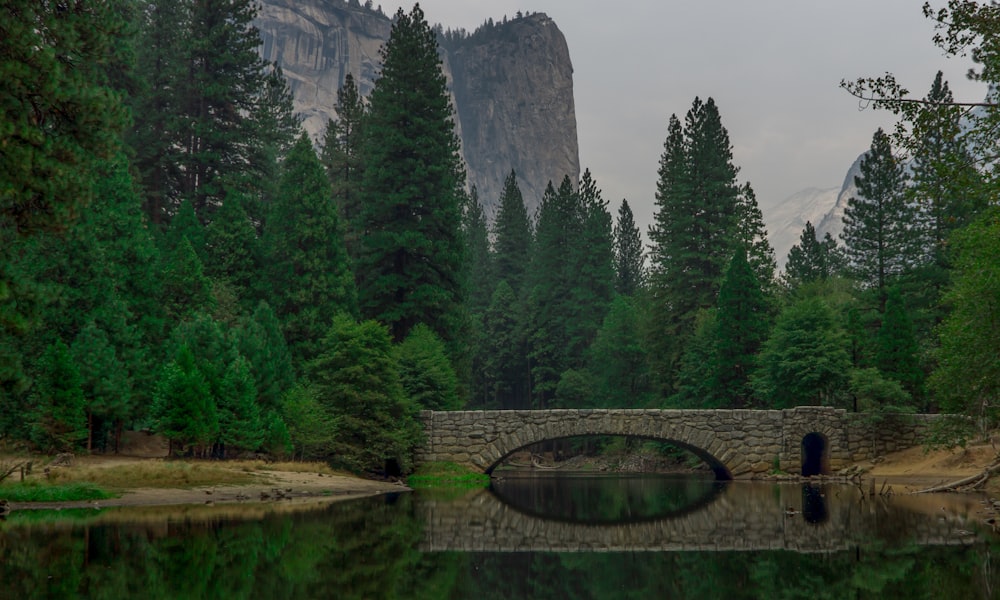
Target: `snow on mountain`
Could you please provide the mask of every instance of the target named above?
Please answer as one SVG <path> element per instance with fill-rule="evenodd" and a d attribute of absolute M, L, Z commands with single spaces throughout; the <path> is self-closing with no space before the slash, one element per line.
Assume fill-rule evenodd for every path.
<path fill-rule="evenodd" d="M 807 221 L 816 226 L 827 217 L 837 204 L 841 189 L 835 188 L 822 189 L 814 188 L 807 188 L 792 195 L 765 213 L 766 226 L 779 268 L 783 268 L 788 252 L 798 241 Z"/>

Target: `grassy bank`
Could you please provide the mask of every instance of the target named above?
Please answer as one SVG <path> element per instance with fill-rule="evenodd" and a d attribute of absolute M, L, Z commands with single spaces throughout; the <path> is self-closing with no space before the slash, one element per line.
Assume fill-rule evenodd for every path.
<path fill-rule="evenodd" d="M 8 483 L 0 486 L 0 499 L 6 500 L 13 503 L 44 502 L 67 502 L 93 500 L 101 500 L 116 497 L 112 493 L 92 482 L 77 482 L 61 484 L 44 483 L 39 481 L 26 481 L 24 482 Z"/>
<path fill-rule="evenodd" d="M 488 475 L 474 471 L 470 468 L 447 462 L 424 463 L 416 472 L 408 477 L 407 482 L 410 488 L 419 489 L 441 488 L 446 487 L 467 489 L 488 487 L 490 479 Z"/>

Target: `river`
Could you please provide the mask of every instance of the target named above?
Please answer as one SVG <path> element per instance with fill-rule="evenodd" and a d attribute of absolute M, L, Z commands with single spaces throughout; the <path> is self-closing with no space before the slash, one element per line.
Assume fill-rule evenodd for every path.
<path fill-rule="evenodd" d="M 0 524 L 0 598 L 366 598 L 472 598 L 477 600 L 520 598 L 876 598 L 1000 598 L 999 538 L 983 529 L 982 498 L 953 495 L 864 497 L 851 486 L 731 482 L 657 476 L 611 477 L 520 477 L 507 474 L 488 490 L 441 490 L 387 495 L 353 501 L 317 504 L 274 503 L 199 507 L 16 512 Z"/>

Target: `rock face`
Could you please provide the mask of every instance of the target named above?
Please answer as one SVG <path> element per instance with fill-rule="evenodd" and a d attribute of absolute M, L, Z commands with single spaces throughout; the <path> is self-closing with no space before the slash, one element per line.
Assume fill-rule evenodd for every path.
<path fill-rule="evenodd" d="M 854 162 L 846 174 L 842 187 L 822 190 L 814 188 L 808 188 L 792 195 L 767 213 L 767 227 L 770 239 L 779 267 L 783 268 L 789 251 L 793 245 L 797 244 L 807 220 L 812 223 L 820 240 L 828 233 L 841 245 L 840 235 L 843 230 L 843 222 L 844 212 L 851 197 L 857 196 L 855 177 L 860 175 L 860 162 L 867 153 L 862 153 Z"/>
<path fill-rule="evenodd" d="M 489 215 L 497 204 L 505 176 L 514 168 L 529 211 L 537 206 L 548 180 L 557 185 L 566 174 L 576 183 L 580 171 L 572 79 L 572 66 L 565 38 L 550 17 L 537 13 L 479 29 L 469 36 L 450 36 L 442 52 L 445 75 L 449 82 L 456 111 L 456 130 L 460 138 L 470 186 L 474 184 Z M 295 110 L 303 119 L 304 127 L 314 139 L 319 139 L 330 118 L 335 118 L 336 94 L 347 72 L 353 74 L 363 95 L 370 93 L 380 69 L 379 49 L 389 37 L 392 21 L 384 14 L 341 0 L 262 0 L 256 24 L 262 34 L 264 59 L 280 64 L 292 88 Z"/>
<path fill-rule="evenodd" d="M 462 126 L 462 136 L 470 183 L 477 186 L 481 201 L 488 207 L 495 205 L 501 193 L 503 181 L 513 167 L 517 173 L 522 194 L 530 209 L 538 203 L 549 180 L 557 187 L 564 176 L 568 175 L 575 184 L 580 175 L 571 60 L 565 39 L 554 22 L 544 14 L 536 14 L 482 30 L 458 44 L 450 46 L 448 54 L 454 80 L 453 89 Z"/>

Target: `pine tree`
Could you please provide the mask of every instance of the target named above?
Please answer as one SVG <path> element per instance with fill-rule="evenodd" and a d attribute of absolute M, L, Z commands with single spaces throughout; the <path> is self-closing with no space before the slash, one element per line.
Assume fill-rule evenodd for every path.
<path fill-rule="evenodd" d="M 750 377 L 756 367 L 757 361 L 756 357 L 769 332 L 768 303 L 752 267 L 743 251 L 739 250 L 733 257 L 720 289 L 717 314 L 716 365 L 716 393 L 727 406 L 734 408 L 747 408 L 754 404 L 754 395 L 750 383 Z"/>
<path fill-rule="evenodd" d="M 255 127 L 251 117 L 256 107 L 258 93 L 266 87 L 265 74 L 267 65 L 257 52 L 261 43 L 258 30 L 251 24 L 257 15 L 256 5 L 247 0 L 202 0 L 191 3 L 183 58 L 186 68 L 183 79 L 179 80 L 180 136 L 183 152 L 177 157 L 180 167 L 180 194 L 191 201 L 200 220 L 206 222 L 225 197 L 225 181 L 236 182 L 248 179 L 254 151 Z"/>
<path fill-rule="evenodd" d="M 4 81 L 0 94 L 0 183 L 0 248 L 8 249 L 14 237 L 42 230 L 59 230 L 72 223 L 92 198 L 95 175 L 100 162 L 115 155 L 128 118 L 120 91 L 115 89 L 109 77 L 123 57 L 117 55 L 119 39 L 124 38 L 127 24 L 117 2 L 71 3 L 38 2 L 34 0 L 8 0 L 3 7 L 4 18 L 0 22 L 0 80 Z"/>
<path fill-rule="evenodd" d="M 537 408 L 545 408 L 554 396 L 556 387 L 563 371 L 573 367 L 571 357 L 570 319 L 575 316 L 576 308 L 571 305 L 569 292 L 576 283 L 576 274 L 571 272 L 569 243 L 575 236 L 579 236 L 577 200 L 571 181 L 566 176 L 556 191 L 549 182 L 538 210 L 534 249 L 531 264 L 527 302 L 529 356 L 531 363 L 531 385 Z"/>
<path fill-rule="evenodd" d="M 267 268 L 266 295 L 274 305 L 275 312 L 282 322 L 286 341 L 296 361 L 305 362 L 315 356 L 317 346 L 335 315 L 341 312 L 355 314 L 357 310 L 357 297 L 342 238 L 338 210 L 331 200 L 329 182 L 307 136 L 302 133 L 285 162 L 278 196 L 275 201 L 263 239 Z"/>
<path fill-rule="evenodd" d="M 830 307 L 819 298 L 804 298 L 787 307 L 778 317 L 771 335 L 763 345 L 757 359 L 759 365 L 751 380 L 756 396 L 769 408 L 786 408 L 801 405 L 836 405 L 838 394 L 846 385 L 851 364 L 846 337 Z"/>
<path fill-rule="evenodd" d="M 274 164 L 294 127 L 288 88 L 279 71 L 260 57 L 261 38 L 252 21 L 257 17 L 257 6 L 248 0 L 152 0 L 145 12 L 140 38 L 138 63 L 146 93 L 138 95 L 133 111 L 136 121 L 130 140 L 132 147 L 137 149 L 137 162 L 147 194 L 147 213 L 152 223 L 161 223 L 174 213 L 182 198 L 191 201 L 200 221 L 207 222 L 224 199 L 228 188 L 246 193 L 250 212 L 255 213 L 276 172 Z"/>
<path fill-rule="evenodd" d="M 87 430 L 86 450 L 92 452 L 96 433 L 100 434 L 102 428 L 109 427 L 120 423 L 131 415 L 130 398 L 132 384 L 124 367 L 118 359 L 117 355 L 106 334 L 92 319 L 84 327 L 74 341 L 71 347 L 72 358 L 81 376 L 81 389 L 84 395 Z"/>
<path fill-rule="evenodd" d="M 886 376 L 900 383 L 915 401 L 923 397 L 924 374 L 919 365 L 919 351 L 912 324 L 899 289 L 894 286 L 887 291 L 887 299 L 881 325 L 876 336 L 875 362 L 878 369 Z"/>
<path fill-rule="evenodd" d="M 701 310 L 695 317 L 695 329 L 685 345 L 679 359 L 675 386 L 676 390 L 669 398 L 666 404 L 668 408 L 720 408 L 726 404 L 718 393 L 717 382 L 718 323 L 716 308 Z"/>
<path fill-rule="evenodd" d="M 737 219 L 735 235 L 736 247 L 737 252 L 744 252 L 758 282 L 763 290 L 770 291 L 773 287 L 776 265 L 773 249 L 769 242 L 761 211 L 757 203 L 755 194 L 750 184 L 746 182 L 740 189 L 737 207 Z"/>
<path fill-rule="evenodd" d="M 736 182 L 737 169 L 732 165 L 732 148 L 714 100 L 710 98 L 705 102 L 696 97 L 682 127 L 676 116 L 671 116 L 658 175 L 654 224 L 650 229 L 652 274 L 651 279 L 655 330 L 650 332 L 658 378 L 669 389 L 685 342 L 692 333 L 698 311 L 715 305 L 719 287 L 727 264 L 740 241 L 740 218 L 752 215 L 753 201 L 747 186 L 742 193 Z M 752 243 L 759 237 L 758 229 L 750 222 L 745 238 Z"/>
<path fill-rule="evenodd" d="M 398 367 L 387 330 L 377 322 L 369 320 L 359 324 L 344 314 L 336 316 L 322 344 L 322 349 L 317 358 L 309 364 L 308 378 L 316 387 L 316 394 L 339 420 L 334 459 L 338 463 L 355 471 L 383 472 L 409 469 L 412 450 L 419 436 L 419 427 L 416 422 L 416 408 L 408 398 L 400 382 Z"/>
<path fill-rule="evenodd" d="M 516 296 L 523 291 L 525 273 L 529 263 L 532 241 L 531 225 L 521 191 L 517 183 L 516 173 L 513 169 L 505 180 L 503 189 L 499 201 L 493 229 L 495 264 L 494 281 L 507 281 Z"/>
<path fill-rule="evenodd" d="M 331 182 L 333 199 L 339 210 L 345 232 L 344 237 L 348 253 L 352 260 L 356 259 L 359 250 L 358 245 L 364 229 L 361 219 L 361 183 L 364 165 L 362 150 L 364 118 L 366 113 L 365 106 L 352 74 L 348 72 L 337 94 L 336 111 L 338 119 L 329 121 L 324 137 L 321 159 Z"/>
<path fill-rule="evenodd" d="M 251 372 L 250 364 L 243 356 L 238 356 L 228 367 L 222 381 L 217 406 L 218 432 L 217 442 L 221 447 L 223 457 L 230 456 L 239 451 L 256 451 L 264 441 L 264 434 L 257 399 L 257 392 Z"/>
<path fill-rule="evenodd" d="M 240 193 L 229 192 L 224 203 L 214 215 L 212 221 L 205 230 L 205 270 L 207 275 L 217 282 L 224 282 L 231 286 L 239 301 L 245 306 L 250 304 L 259 274 L 257 262 L 259 255 L 258 242 L 255 229 L 246 211 Z"/>
<path fill-rule="evenodd" d="M 799 243 L 793 246 L 790 250 L 787 258 L 783 280 L 788 289 L 794 289 L 809 282 L 826 279 L 830 275 L 826 252 L 823 244 L 818 240 L 815 229 L 811 222 L 807 221 L 803 230 L 800 235 Z"/>
<path fill-rule="evenodd" d="M 209 387 L 212 403 L 217 404 L 222 395 L 223 380 L 230 365 L 239 355 L 232 341 L 224 332 L 220 323 L 208 315 L 200 313 L 178 324 L 171 333 L 169 343 L 170 355 L 175 356 L 184 348 L 191 353 L 196 365 Z"/>
<path fill-rule="evenodd" d="M 907 189 L 911 197 L 921 206 L 923 221 L 919 226 L 924 236 L 917 241 L 923 246 L 919 249 L 930 255 L 931 261 L 938 269 L 945 270 L 949 267 L 946 244 L 952 231 L 968 224 L 986 205 L 981 198 L 982 181 L 962 133 L 961 118 L 964 111 L 953 105 L 954 99 L 947 82 L 943 80 L 943 74 L 939 71 L 936 75 L 930 90 L 925 98 L 926 108 L 920 112 L 914 121 L 911 185 Z M 942 284 L 942 277 L 935 283 Z"/>
<path fill-rule="evenodd" d="M 235 334 L 235 342 L 237 351 L 249 361 L 258 395 L 257 402 L 264 412 L 279 409 L 282 396 L 293 386 L 295 380 L 291 357 L 284 339 L 279 321 L 271 308 L 265 301 L 260 301 L 249 320 L 245 319 Z"/>
<path fill-rule="evenodd" d="M 35 391 L 35 406 L 32 418 L 32 441 L 44 451 L 68 452 L 78 449 L 87 439 L 87 423 L 85 413 L 85 400 L 79 371 L 73 362 L 68 348 L 60 339 L 47 347 L 40 361 L 40 368 Z"/>
<path fill-rule="evenodd" d="M 880 129 L 874 133 L 871 148 L 860 164 L 861 175 L 855 178 L 859 196 L 849 199 L 844 218 L 844 230 L 841 236 L 844 241 L 851 268 L 859 280 L 878 295 L 880 312 L 884 311 L 887 290 L 891 282 L 917 263 L 913 253 L 914 212 L 907 204 L 904 186 L 906 177 L 902 166 L 892 153 L 889 137 Z"/>
<path fill-rule="evenodd" d="M 173 251 L 167 255 L 162 278 L 162 302 L 167 318 L 174 322 L 189 318 L 199 311 L 210 310 L 214 305 L 211 293 L 211 283 L 205 275 L 202 264 L 188 239 L 184 237 Z"/>
<path fill-rule="evenodd" d="M 618 217 L 614 230 L 614 253 L 616 276 L 615 290 L 619 294 L 627 296 L 634 296 L 643 285 L 645 280 L 645 256 L 643 250 L 641 235 L 638 228 L 635 224 L 633 214 L 626 200 L 623 200 L 618 213 Z"/>
<path fill-rule="evenodd" d="M 614 267 L 612 218 L 606 204 L 588 168 L 581 177 L 576 195 L 577 233 L 569 238 L 569 259 L 567 279 L 571 284 L 567 291 L 572 312 L 568 324 L 571 360 L 575 368 L 582 368 L 586 361 L 586 352 L 600 328 L 614 295 L 615 272 Z"/>
<path fill-rule="evenodd" d="M 483 409 L 530 409 L 530 383 L 526 340 L 519 310 L 520 304 L 511 287 L 505 280 L 501 280 L 497 285 L 489 308 L 483 318 L 483 358 L 481 362 L 486 393 Z"/>
<path fill-rule="evenodd" d="M 494 259 L 491 253 L 487 221 L 475 187 L 473 187 L 469 198 L 464 207 L 463 214 L 462 232 L 466 248 L 465 277 L 468 286 L 467 303 L 470 313 L 474 316 L 481 316 L 489 305 L 494 285 Z"/>
<path fill-rule="evenodd" d="M 588 352 L 588 371 L 594 380 L 595 405 L 610 408 L 644 408 L 651 399 L 651 391 L 646 352 L 642 346 L 638 311 L 635 298 L 627 296 L 619 296 L 614 299 L 594 342 Z"/>
<path fill-rule="evenodd" d="M 152 415 L 156 424 L 155 429 L 169 440 L 172 454 L 176 448 L 183 450 L 193 446 L 195 451 L 204 449 L 216 435 L 218 426 L 216 408 L 209 384 L 196 364 L 194 355 L 185 345 L 177 349 L 172 361 L 163 370 L 155 389 Z"/>
<path fill-rule="evenodd" d="M 181 174 L 178 159 L 182 147 L 179 143 L 182 123 L 181 114 L 181 87 L 179 83 L 184 76 L 185 67 L 184 63 L 186 36 L 178 34 L 188 29 L 188 3 L 175 0 L 150 0 L 143 11 L 137 48 L 137 70 L 141 86 L 140 92 L 131 98 L 131 107 L 135 119 L 126 139 L 135 154 L 134 162 L 144 189 L 143 208 L 150 222 L 157 225 L 167 222 L 176 209 L 179 196 Z"/>
<path fill-rule="evenodd" d="M 414 328 L 403 342 L 396 347 L 396 355 L 402 387 L 413 403 L 425 410 L 459 410 L 463 404 L 458 394 L 458 380 L 446 353 L 443 343 L 427 326 L 420 324 Z"/>
<path fill-rule="evenodd" d="M 460 229 L 460 194 L 464 181 L 445 78 L 442 72 L 436 38 L 418 5 L 408 14 L 397 11 L 389 40 L 382 50 L 382 70 L 370 97 L 369 115 L 364 132 L 364 196 L 361 214 L 363 233 L 356 269 L 361 313 L 387 325 L 394 340 L 401 341 L 417 323 L 426 323 L 448 344 L 456 340 L 461 325 L 463 244 Z"/>

